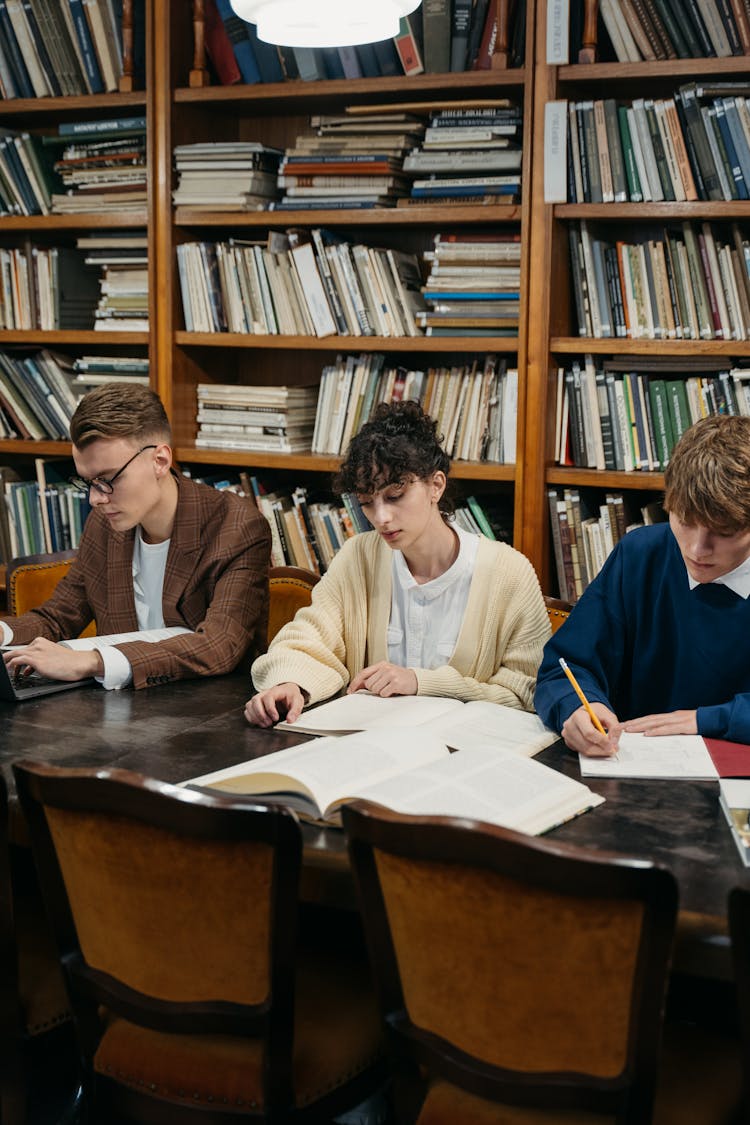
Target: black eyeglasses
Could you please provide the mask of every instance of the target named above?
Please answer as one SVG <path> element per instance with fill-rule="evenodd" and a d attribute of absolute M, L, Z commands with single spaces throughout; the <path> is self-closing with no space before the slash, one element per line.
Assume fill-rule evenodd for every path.
<path fill-rule="evenodd" d="M 69 482 L 78 490 L 87 494 L 92 489 L 102 495 L 111 495 L 114 490 L 114 485 L 117 479 L 134 460 L 143 452 L 149 449 L 158 448 L 154 443 L 140 448 L 110 479 L 96 478 L 89 480 L 77 475 L 69 476 Z"/>

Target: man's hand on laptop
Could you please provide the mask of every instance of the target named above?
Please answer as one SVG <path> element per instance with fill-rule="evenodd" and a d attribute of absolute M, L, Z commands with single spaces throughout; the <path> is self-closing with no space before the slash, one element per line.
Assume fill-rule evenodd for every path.
<path fill-rule="evenodd" d="M 36 672 L 48 678 L 67 681 L 75 681 L 103 675 L 104 668 L 101 656 L 97 650 L 83 651 L 72 650 L 45 638 L 36 638 L 25 647 L 16 647 L 4 651 L 3 658 L 11 676 L 22 679 L 26 675 Z"/>

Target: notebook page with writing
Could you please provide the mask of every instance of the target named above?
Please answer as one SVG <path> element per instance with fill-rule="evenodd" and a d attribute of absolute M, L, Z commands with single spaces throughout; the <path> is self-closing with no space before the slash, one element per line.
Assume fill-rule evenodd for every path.
<path fill-rule="evenodd" d="M 579 755 L 581 772 L 583 777 L 608 777 L 693 780 L 698 779 L 717 779 L 718 775 L 703 738 L 697 735 L 650 736 L 625 732 L 621 735 L 617 754 L 610 758 L 592 758 Z"/>
<path fill-rule="evenodd" d="M 151 643 L 155 643 L 192 631 L 184 627 L 175 626 L 155 629 L 128 632 L 119 634 L 112 634 L 65 640 L 58 643 L 73 650 L 86 651 L 97 649 L 102 646 L 110 646 L 137 641 Z"/>
<path fill-rule="evenodd" d="M 315 734 L 329 734 L 384 728 L 418 726 L 456 711 L 462 712 L 465 705 L 459 700 L 444 697 L 422 696 L 397 696 L 386 698 L 362 691 L 348 695 L 344 695 L 306 711 L 293 723 L 282 722 L 276 725 L 279 729 Z"/>
<path fill-rule="evenodd" d="M 557 740 L 559 736 L 547 728 L 536 714 L 486 701 L 472 701 L 457 712 L 424 724 L 436 732 L 454 750 L 485 748 L 497 753 L 533 756 Z"/>

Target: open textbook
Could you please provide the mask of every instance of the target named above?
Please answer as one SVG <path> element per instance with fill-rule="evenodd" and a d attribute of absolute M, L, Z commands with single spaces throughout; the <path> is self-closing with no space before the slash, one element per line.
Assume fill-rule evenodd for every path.
<path fill-rule="evenodd" d="M 341 735 L 357 731 L 414 727 L 435 732 L 445 744 L 456 750 L 482 747 L 532 756 L 557 740 L 557 735 L 546 728 L 537 715 L 491 702 L 477 701 L 466 703 L 449 697 L 417 696 L 380 697 L 366 692 L 357 692 L 350 695 L 345 695 L 304 712 L 295 723 L 278 723 L 277 728 L 303 733 L 322 735 Z"/>
<path fill-rule="evenodd" d="M 61 641 L 62 645 L 75 650 L 88 651 L 100 648 L 104 646 L 112 646 L 136 641 L 141 642 L 154 643 L 169 639 L 172 637 L 191 632 L 187 627 L 173 626 L 115 634 L 97 635 Z"/>
<path fill-rule="evenodd" d="M 591 758 L 580 755 L 581 774 L 585 777 L 609 777 L 663 779 L 717 779 L 718 774 L 703 737 L 696 735 L 677 735 L 651 736 L 625 732 L 620 736 L 618 752 L 611 758 Z"/>
<path fill-rule="evenodd" d="M 311 818 L 336 823 L 340 806 L 353 799 L 368 798 L 398 812 L 425 815 L 443 815 L 480 820 L 532 834 L 541 833 L 601 803 L 603 799 L 581 783 L 524 756 L 499 753 L 496 748 L 485 745 L 452 753 L 433 730 L 391 728 L 319 739 L 193 779 L 183 784 L 215 788 L 239 794 L 273 797 Z"/>

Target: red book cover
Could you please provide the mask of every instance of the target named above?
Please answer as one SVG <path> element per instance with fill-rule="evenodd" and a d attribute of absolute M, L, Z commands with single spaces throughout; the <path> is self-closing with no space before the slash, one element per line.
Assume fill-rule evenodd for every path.
<path fill-rule="evenodd" d="M 473 65 L 473 69 L 491 69 L 493 55 L 497 37 L 497 0 L 490 0 L 487 10 L 485 25 L 483 30 L 478 53 Z"/>
<path fill-rule="evenodd" d="M 720 777 L 750 778 L 750 745 L 711 738 L 704 738 L 705 742 L 710 755 Z"/>
<path fill-rule="evenodd" d="M 205 7 L 205 21 L 204 30 L 206 51 L 222 86 L 235 84 L 241 81 L 241 73 L 234 54 L 231 42 L 223 22 L 216 7 L 215 0 L 206 0 Z"/>
<path fill-rule="evenodd" d="M 399 33 L 393 41 L 405 75 L 410 76 L 423 73 L 424 69 L 422 60 L 416 40 L 412 30 L 408 16 L 403 16 L 400 20 Z"/>

